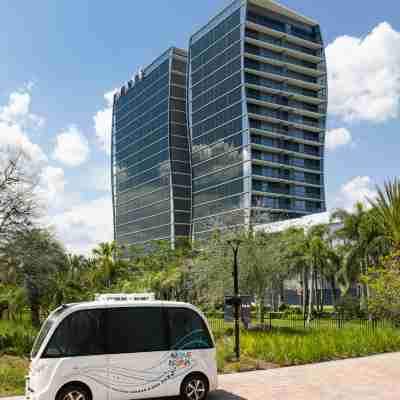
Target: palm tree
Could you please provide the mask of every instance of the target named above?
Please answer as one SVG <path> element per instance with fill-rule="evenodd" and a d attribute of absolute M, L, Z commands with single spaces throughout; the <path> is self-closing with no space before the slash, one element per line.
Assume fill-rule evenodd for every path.
<path fill-rule="evenodd" d="M 328 233 L 328 227 L 324 225 L 317 225 L 310 228 L 307 233 L 305 239 L 305 253 L 310 269 L 310 276 L 311 288 L 308 297 L 308 304 L 307 323 L 310 324 L 314 303 L 314 296 L 316 293 L 317 275 L 318 273 L 322 275 L 329 257 L 329 251 L 326 240 Z"/>
<path fill-rule="evenodd" d="M 378 216 L 377 220 L 386 236 L 396 250 L 400 250 L 400 180 L 396 177 L 392 182 L 388 181 L 384 183 L 384 189 L 377 187 L 377 196 L 375 200 L 368 199 L 370 203 L 376 211 Z"/>
<path fill-rule="evenodd" d="M 376 215 L 374 210 L 367 211 L 362 203 L 356 203 L 354 213 L 343 210 L 338 210 L 332 214 L 332 219 L 341 222 L 342 228 L 335 232 L 336 237 L 341 243 L 338 247 L 338 251 L 342 253 L 343 263 L 338 273 L 338 279 L 343 297 L 346 295 L 352 285 L 356 284 L 359 280 L 360 275 L 366 274 L 370 266 L 377 262 L 379 255 L 383 253 L 386 246 L 382 230 L 377 222 Z M 361 287 L 361 309 L 366 309 L 369 296 L 369 286 L 362 282 Z"/>
<path fill-rule="evenodd" d="M 95 259 L 96 269 L 95 274 L 95 278 L 103 282 L 108 289 L 111 288 L 112 284 L 115 280 L 117 276 L 121 265 L 115 258 L 121 252 L 115 241 L 109 243 L 100 243 L 97 248 L 93 249 L 93 254 Z"/>

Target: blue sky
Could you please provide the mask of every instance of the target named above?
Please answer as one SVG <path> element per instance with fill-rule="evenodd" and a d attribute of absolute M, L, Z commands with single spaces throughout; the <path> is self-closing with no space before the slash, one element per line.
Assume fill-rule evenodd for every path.
<path fill-rule="evenodd" d="M 38 2 L 7 0 L 0 4 L 0 146 L 20 145 L 33 155 L 40 181 L 39 192 L 48 206 L 46 222 L 54 226 L 59 236 L 71 250 L 86 252 L 98 241 L 112 239 L 109 182 L 109 156 L 103 148 L 108 146 L 110 107 L 105 95 L 129 79 L 140 66 L 145 66 L 171 45 L 186 47 L 189 36 L 231 1 L 222 0 L 183 1 L 175 0 L 97 2 L 85 0 L 75 2 L 42 0 Z M 330 103 L 328 143 L 326 162 L 327 201 L 329 209 L 340 206 L 349 208 L 357 200 L 374 193 L 374 185 L 399 174 L 398 155 L 400 148 L 400 1 L 384 0 L 380 2 L 296 0 L 283 0 L 283 4 L 319 21 L 322 27 L 328 59 Z"/>

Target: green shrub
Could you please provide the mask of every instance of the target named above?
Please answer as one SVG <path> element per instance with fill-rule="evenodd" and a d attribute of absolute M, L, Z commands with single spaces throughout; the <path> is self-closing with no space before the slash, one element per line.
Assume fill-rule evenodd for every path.
<path fill-rule="evenodd" d="M 19 355 L 28 355 L 32 347 L 37 331 L 28 324 L 24 323 L 19 323 L 12 321 L 0 321 L 0 353 L 6 354 Z"/>

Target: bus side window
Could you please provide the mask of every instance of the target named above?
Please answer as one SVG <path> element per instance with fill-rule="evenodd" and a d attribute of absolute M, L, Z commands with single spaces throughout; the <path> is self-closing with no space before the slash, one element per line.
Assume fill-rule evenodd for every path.
<path fill-rule="evenodd" d="M 78 311 L 66 317 L 57 328 L 47 346 L 43 356 L 45 358 L 84 356 L 97 355 L 105 354 L 105 336 L 104 311 L 100 309 L 88 310 Z"/>
<path fill-rule="evenodd" d="M 168 311 L 170 331 L 171 349 L 174 350 L 208 349 L 214 347 L 206 325 L 201 317 L 195 311 L 185 308 L 178 308 L 170 307 Z"/>
<path fill-rule="evenodd" d="M 108 346 L 110 354 L 139 353 L 145 352 L 168 351 L 168 342 L 166 333 L 164 327 L 164 321 L 162 308 L 158 307 L 122 307 L 108 310 L 108 338 L 109 342 Z"/>

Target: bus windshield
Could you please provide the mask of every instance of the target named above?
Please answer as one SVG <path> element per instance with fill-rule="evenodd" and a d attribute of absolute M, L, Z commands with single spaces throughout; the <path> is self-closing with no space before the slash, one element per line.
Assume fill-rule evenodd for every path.
<path fill-rule="evenodd" d="M 60 307 L 57 309 L 52 313 L 50 315 L 45 321 L 42 325 L 42 326 L 34 342 L 31 352 L 31 359 L 35 358 L 36 357 L 41 346 L 43 342 L 47 336 L 49 332 L 60 315 L 66 310 L 67 306 L 63 305 L 65 306 Z"/>

